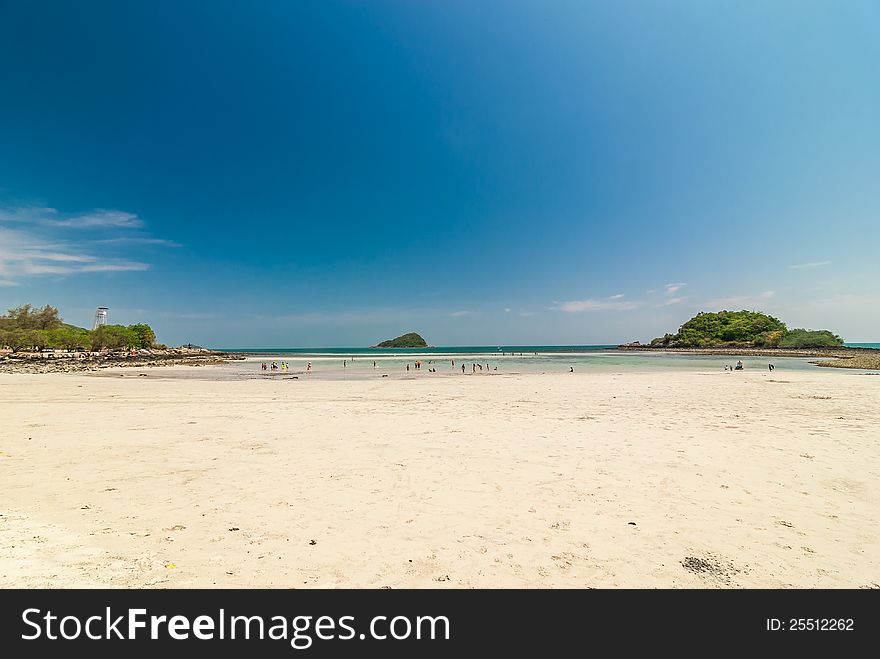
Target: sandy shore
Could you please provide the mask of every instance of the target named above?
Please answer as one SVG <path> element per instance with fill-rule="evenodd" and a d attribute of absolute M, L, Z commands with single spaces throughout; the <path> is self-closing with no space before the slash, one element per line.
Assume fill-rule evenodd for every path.
<path fill-rule="evenodd" d="M 880 377 L 826 371 L 777 372 L 697 372 L 485 376 L 366 381 L 218 381 L 96 377 L 83 374 L 0 375 L 0 587 L 385 587 L 880 587 Z"/>

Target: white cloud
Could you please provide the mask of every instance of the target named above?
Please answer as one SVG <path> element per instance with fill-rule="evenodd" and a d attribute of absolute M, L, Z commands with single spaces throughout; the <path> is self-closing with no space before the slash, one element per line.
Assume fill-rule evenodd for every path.
<path fill-rule="evenodd" d="M 664 307 L 673 305 L 678 304 L 686 300 L 688 297 L 674 297 L 667 300 L 655 306 L 659 307 Z"/>
<path fill-rule="evenodd" d="M 96 244 L 108 245 L 119 244 L 132 244 L 157 245 L 177 248 L 183 246 L 175 241 L 163 239 L 136 236 L 130 237 L 120 237 L 92 241 Z"/>
<path fill-rule="evenodd" d="M 621 293 L 613 295 L 607 297 L 607 299 L 611 300 L 620 299 L 624 297 L 625 297 L 625 295 Z"/>
<path fill-rule="evenodd" d="M 96 264 L 61 266 L 26 261 L 21 264 L 20 270 L 22 274 L 29 275 L 39 275 L 46 274 L 65 275 L 77 273 L 101 272 L 144 271 L 150 268 L 149 264 L 138 262 L 127 262 L 129 261 Z"/>
<path fill-rule="evenodd" d="M 139 228 L 143 226 L 143 221 L 134 214 L 121 211 L 99 209 L 90 213 L 72 216 L 62 219 L 47 219 L 46 224 L 53 226 L 84 229 L 89 228 Z"/>
<path fill-rule="evenodd" d="M 145 223 L 133 213 L 117 210 L 98 209 L 79 214 L 63 213 L 54 208 L 42 206 L 0 206 L 0 276 L 5 286 L 16 285 L 23 278 L 48 275 L 63 276 L 84 273 L 133 272 L 148 270 L 151 264 L 125 257 L 126 245 L 147 245 L 180 246 L 172 241 L 152 237 L 141 229 Z"/>
<path fill-rule="evenodd" d="M 454 317 L 461 317 L 469 315 L 471 312 L 467 310 L 458 310 L 460 311 L 451 312 L 450 315 Z"/>
<path fill-rule="evenodd" d="M 629 310 L 637 308 L 641 304 L 636 301 L 621 301 L 617 300 L 613 301 L 605 300 L 588 299 L 586 300 L 578 300 L 568 301 L 556 304 L 553 309 L 569 313 L 574 313 L 598 311 L 611 310 Z"/>
<path fill-rule="evenodd" d="M 510 308 L 506 308 L 505 307 L 504 312 L 507 313 L 511 312 L 511 309 Z"/>
<path fill-rule="evenodd" d="M 664 285 L 665 293 L 668 295 L 673 295 L 677 292 L 683 287 L 687 285 L 686 283 L 669 283 Z"/>
<path fill-rule="evenodd" d="M 143 221 L 135 214 L 123 211 L 110 209 L 98 209 L 84 213 L 74 214 L 63 214 L 54 208 L 37 206 L 18 206 L 16 207 L 0 208 L 0 221 L 25 223 L 35 225 L 84 229 L 109 228 L 139 228 L 143 226 Z"/>
<path fill-rule="evenodd" d="M 794 269 L 807 269 L 820 267 L 831 264 L 831 261 L 827 260 L 826 261 L 810 262 L 798 264 L 790 265 L 789 268 Z"/>
<path fill-rule="evenodd" d="M 82 266 L 74 271 L 79 272 L 112 272 L 135 271 L 142 271 L 150 269 L 150 264 L 132 261 L 116 261 L 118 262 Z"/>
<path fill-rule="evenodd" d="M 149 269 L 149 264 L 125 259 L 111 254 L 100 255 L 88 252 L 81 245 L 60 243 L 56 241 L 49 242 L 27 231 L 13 230 L 0 226 L 0 273 L 7 286 L 16 284 L 21 278 L 45 275 L 68 275 L 82 273 L 141 271 Z"/>
<path fill-rule="evenodd" d="M 736 310 L 761 305 L 774 298 L 774 291 L 766 291 L 759 294 L 749 295 L 741 295 L 711 299 L 706 301 L 703 305 L 709 310 L 714 310 L 718 309 L 723 310 Z"/>

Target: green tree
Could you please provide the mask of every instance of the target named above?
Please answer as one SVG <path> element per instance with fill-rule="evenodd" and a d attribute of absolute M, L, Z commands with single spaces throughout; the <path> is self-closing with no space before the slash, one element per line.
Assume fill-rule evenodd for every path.
<path fill-rule="evenodd" d="M 3 319 L 7 327 L 22 329 L 30 329 L 49 330 L 58 327 L 61 323 L 61 319 L 57 308 L 47 305 L 39 309 L 35 309 L 31 304 L 26 304 L 10 309 Z"/>
<path fill-rule="evenodd" d="M 156 335 L 150 326 L 146 324 L 141 323 L 139 324 L 129 325 L 127 328 L 133 339 L 133 346 L 139 348 L 149 348 L 153 346 L 156 340 Z"/>
<path fill-rule="evenodd" d="M 31 350 L 39 343 L 39 339 L 35 333 L 35 330 L 23 329 L 16 328 L 3 330 L 0 336 L 0 344 L 8 346 L 15 352 Z"/>
<path fill-rule="evenodd" d="M 135 345 L 135 336 L 130 332 L 128 327 L 120 325 L 105 325 L 99 327 L 91 333 L 91 350 L 116 349 L 131 347 Z"/>
<path fill-rule="evenodd" d="M 87 330 L 67 325 L 62 326 L 49 331 L 50 341 L 50 345 L 55 348 L 62 348 L 68 350 L 83 348 L 90 345 L 91 341 L 90 334 L 92 333 Z"/>
<path fill-rule="evenodd" d="M 651 346 L 670 347 L 711 347 L 715 346 L 805 348 L 839 347 L 843 345 L 843 339 L 827 330 L 787 329 L 784 323 L 778 319 L 763 313 L 743 310 L 735 312 L 723 311 L 712 313 L 700 313 L 683 324 L 675 335 L 668 334 L 651 342 Z"/>
<path fill-rule="evenodd" d="M 699 313 L 681 326 L 677 334 L 654 340 L 653 345 L 659 345 L 679 347 L 705 347 L 729 345 L 745 346 L 758 345 L 766 345 L 771 341 L 777 340 L 786 330 L 785 324 L 778 319 L 763 313 L 743 310 L 734 312 L 724 311 L 713 313 Z"/>

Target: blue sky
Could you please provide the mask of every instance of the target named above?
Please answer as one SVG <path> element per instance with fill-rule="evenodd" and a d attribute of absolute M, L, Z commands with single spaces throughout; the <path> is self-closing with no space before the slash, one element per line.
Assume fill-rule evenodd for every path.
<path fill-rule="evenodd" d="M 68 322 L 88 325 L 97 305 L 109 306 L 111 323 L 151 322 L 164 342 L 225 346 L 359 346 L 415 329 L 436 345 L 521 343 L 580 344 L 644 340 L 674 329 L 698 310 L 753 308 L 777 314 L 790 325 L 834 329 L 851 341 L 880 340 L 880 75 L 880 4 L 815 2 L 166 2 L 0 3 L 0 305 L 54 303 Z"/>

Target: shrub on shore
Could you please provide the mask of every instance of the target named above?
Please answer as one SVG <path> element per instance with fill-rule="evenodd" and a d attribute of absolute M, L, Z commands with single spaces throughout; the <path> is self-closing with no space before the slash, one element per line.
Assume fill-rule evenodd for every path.
<path fill-rule="evenodd" d="M 816 330 L 794 329 L 788 331 L 781 339 L 778 344 L 778 347 L 785 348 L 809 348 L 832 347 L 839 347 L 843 345 L 843 340 L 838 336 L 827 330 Z"/>

